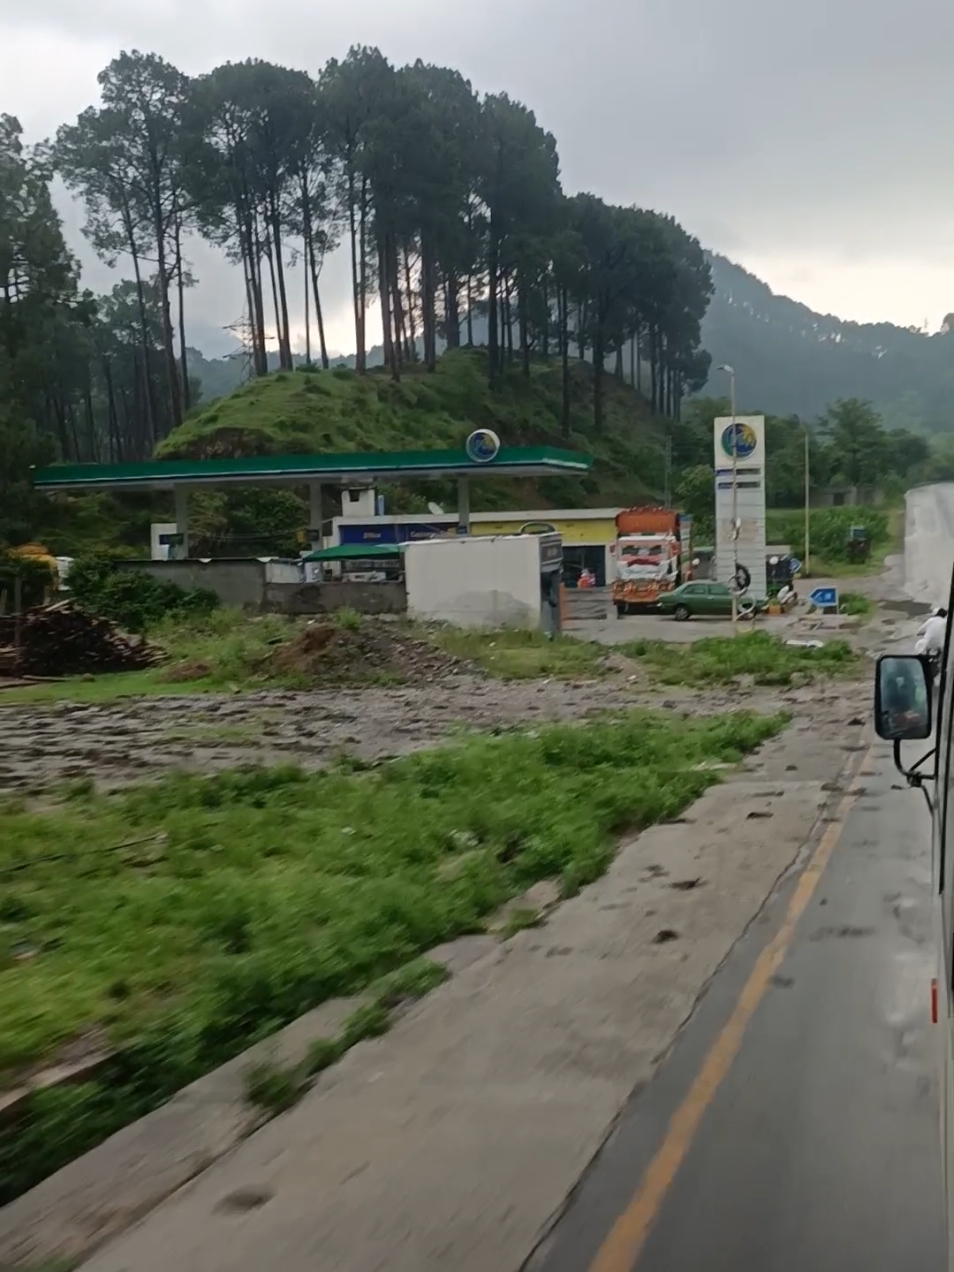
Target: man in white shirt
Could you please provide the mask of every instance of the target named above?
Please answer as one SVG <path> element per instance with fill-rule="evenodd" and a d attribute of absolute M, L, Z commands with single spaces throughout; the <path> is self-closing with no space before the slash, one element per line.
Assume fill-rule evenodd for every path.
<path fill-rule="evenodd" d="M 940 606 L 935 612 L 919 629 L 917 633 L 918 639 L 914 652 L 919 655 L 936 653 L 940 654 L 943 650 L 947 626 L 947 610 Z"/>

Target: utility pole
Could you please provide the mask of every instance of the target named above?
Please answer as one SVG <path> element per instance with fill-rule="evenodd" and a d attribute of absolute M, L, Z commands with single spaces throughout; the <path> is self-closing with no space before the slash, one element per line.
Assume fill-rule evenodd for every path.
<path fill-rule="evenodd" d="M 804 436 L 804 472 L 805 504 L 804 519 L 805 577 L 810 577 L 810 433 L 806 424 Z"/>

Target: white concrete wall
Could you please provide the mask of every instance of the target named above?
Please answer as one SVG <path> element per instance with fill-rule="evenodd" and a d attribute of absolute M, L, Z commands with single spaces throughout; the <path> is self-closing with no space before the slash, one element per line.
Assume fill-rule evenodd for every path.
<path fill-rule="evenodd" d="M 270 560 L 265 562 L 265 583 L 300 583 L 304 576 L 301 562 L 290 560 Z"/>
<path fill-rule="evenodd" d="M 491 536 L 415 542 L 407 545 L 405 563 L 409 615 L 423 620 L 448 622 L 464 628 L 492 629 L 508 627 L 534 630 L 540 626 L 540 545 L 537 536 Z"/>

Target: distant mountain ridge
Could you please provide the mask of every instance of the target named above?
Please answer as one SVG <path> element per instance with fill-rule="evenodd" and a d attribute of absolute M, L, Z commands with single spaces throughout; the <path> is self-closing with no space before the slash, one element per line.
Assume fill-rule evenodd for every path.
<path fill-rule="evenodd" d="M 821 414 L 837 398 L 857 397 L 873 402 L 888 427 L 904 427 L 927 434 L 954 430 L 954 332 L 946 330 L 930 336 L 888 323 L 860 324 L 817 313 L 807 306 L 772 291 L 763 281 L 719 255 L 710 255 L 715 292 L 702 326 L 703 346 L 711 353 L 713 368 L 729 363 L 736 371 L 740 408 L 782 415 L 795 414 L 809 420 Z M 722 396 L 725 391 L 725 379 L 713 370 L 705 393 Z"/>

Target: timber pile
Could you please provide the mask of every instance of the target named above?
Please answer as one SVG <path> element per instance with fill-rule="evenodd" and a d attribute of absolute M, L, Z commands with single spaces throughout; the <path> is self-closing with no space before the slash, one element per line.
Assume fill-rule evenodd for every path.
<path fill-rule="evenodd" d="M 109 620 L 89 614 L 67 601 L 61 601 L 26 612 L 19 618 L 19 658 L 17 648 L 16 619 L 9 615 L 0 617 L 0 675 L 20 675 L 55 677 L 139 669 L 153 665 L 160 660 L 161 654 L 141 638 L 125 635 Z"/>

